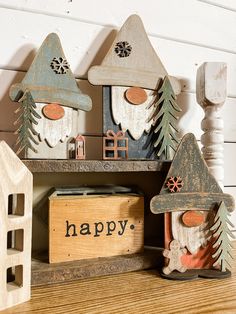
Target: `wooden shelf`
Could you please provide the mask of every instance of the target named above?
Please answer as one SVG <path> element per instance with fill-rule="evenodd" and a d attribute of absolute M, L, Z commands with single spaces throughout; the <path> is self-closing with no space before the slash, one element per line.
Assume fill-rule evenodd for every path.
<path fill-rule="evenodd" d="M 21 161 L 25 162 L 24 163 L 32 173 L 41 173 L 72 172 L 133 172 L 137 172 L 160 171 L 167 171 L 171 163 L 167 161 L 147 160 L 114 160 L 110 161 L 106 160 L 35 160 L 37 159 L 27 160 L 25 159 Z"/>
<path fill-rule="evenodd" d="M 137 254 L 131 254 L 119 256 L 99 258 L 60 263 L 50 264 L 48 262 L 48 258 L 46 254 L 34 257 L 32 261 L 32 266 L 31 285 L 34 286 L 59 283 L 82 279 L 127 272 L 155 268 L 161 265 L 162 261 L 161 254 L 162 249 L 158 248 L 146 248 L 143 253 Z"/>
<path fill-rule="evenodd" d="M 160 249 L 150 249 L 145 249 L 143 253 L 118 256 L 83 260 L 72 262 L 49 264 L 47 256 L 37 256 L 32 259 L 32 273 L 31 282 L 32 286 L 65 282 L 75 280 L 100 276 L 147 269 L 159 267 L 162 260 Z M 164 172 L 168 171 L 171 162 L 152 160 L 130 160 L 124 161 L 118 160 L 114 161 L 102 160 L 39 160 L 33 159 L 29 160 L 23 159 L 24 163 L 32 173 L 66 173 L 117 172 L 156 172 L 154 171 Z"/>

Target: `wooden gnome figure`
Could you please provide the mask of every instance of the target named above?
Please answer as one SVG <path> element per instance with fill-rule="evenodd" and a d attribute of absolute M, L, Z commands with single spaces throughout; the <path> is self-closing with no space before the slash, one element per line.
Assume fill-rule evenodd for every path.
<path fill-rule="evenodd" d="M 230 275 L 231 251 L 230 237 L 234 237 L 229 227 L 233 227 L 228 217 L 229 213 L 234 210 L 234 201 L 233 197 L 223 192 L 215 179 L 210 173 L 208 168 L 202 156 L 195 138 L 193 134 L 186 134 L 182 140 L 177 150 L 169 170 L 165 181 L 159 195 L 153 197 L 151 201 L 151 211 L 155 214 L 164 213 L 165 227 L 165 246 L 164 255 L 166 258 L 166 263 L 162 273 L 164 277 L 181 280 L 199 277 L 218 278 L 226 277 Z M 173 241 L 175 241 L 175 255 L 173 248 Z"/>
<path fill-rule="evenodd" d="M 74 137 L 78 134 L 78 114 L 79 110 L 90 111 L 92 106 L 91 100 L 89 96 L 82 94 L 71 71 L 68 63 L 63 52 L 59 38 L 55 33 L 51 33 L 45 39 L 27 73 L 22 82 L 12 86 L 10 90 L 10 98 L 14 101 L 20 102 L 19 112 L 19 117 L 16 122 L 18 129 L 18 139 L 17 143 L 18 147 L 18 152 L 24 151 L 26 158 L 68 159 L 68 146 L 69 136 Z"/>
<path fill-rule="evenodd" d="M 103 85 L 103 134 L 105 135 L 109 129 L 116 133 L 121 130 L 123 132 L 128 131 L 128 154 L 130 159 L 139 159 L 154 158 L 152 149 L 150 144 L 156 109 L 155 105 L 158 99 L 157 90 L 164 79 L 168 77 L 168 79 L 175 95 L 180 94 L 180 83 L 176 78 L 169 76 L 163 65 L 152 46 L 146 33 L 140 17 L 136 15 L 132 15 L 126 21 L 118 33 L 113 43 L 103 61 L 101 65 L 91 67 L 88 73 L 88 78 L 91 83 L 95 85 Z"/>

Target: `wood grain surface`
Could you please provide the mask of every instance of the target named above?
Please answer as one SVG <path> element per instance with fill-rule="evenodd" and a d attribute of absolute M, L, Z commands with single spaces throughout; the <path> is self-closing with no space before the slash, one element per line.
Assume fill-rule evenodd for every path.
<path fill-rule="evenodd" d="M 222 201 L 226 202 L 227 204 L 228 211 L 231 212 L 234 210 L 234 201 L 232 196 L 228 194 L 212 193 L 197 192 L 195 193 L 183 193 L 180 199 L 179 194 L 170 194 L 167 199 L 164 195 L 160 195 L 154 196 L 151 202 L 151 211 L 155 214 L 167 212 L 171 212 L 191 210 L 212 210 Z M 174 203 L 174 208 L 172 207 Z"/>
<path fill-rule="evenodd" d="M 196 85 L 196 93 L 197 101 L 204 110 L 205 116 L 201 123 L 201 127 L 204 133 L 201 137 L 202 149 L 203 156 L 208 166 L 210 172 L 223 190 L 224 184 L 223 185 L 224 176 L 224 136 L 223 132 L 224 126 L 224 121 L 222 117 L 221 109 L 227 97 L 227 64 L 222 62 L 204 62 L 199 68 L 197 72 Z"/>
<path fill-rule="evenodd" d="M 32 175 L 4 141 L 0 141 L 0 164 L 1 162 L 0 175 L 1 180 L 0 187 L 0 263 L 0 310 L 26 301 L 30 299 L 30 285 L 31 273 L 30 269 L 31 263 L 31 245 L 32 223 L 32 195 L 33 179 Z M 11 198 L 12 202 L 9 201 Z"/>
<path fill-rule="evenodd" d="M 81 195 L 59 196 L 53 194 L 49 199 L 49 259 L 50 263 L 54 263 L 77 260 L 88 258 L 93 258 L 138 253 L 143 251 L 144 235 L 144 200 L 143 196 L 126 194 L 110 195 Z"/>
<path fill-rule="evenodd" d="M 103 276 L 142 270 L 155 268 L 161 266 L 162 262 L 162 249 L 160 248 L 148 247 L 141 253 L 107 257 L 93 258 L 69 262 L 50 264 L 48 262 L 48 255 L 46 252 L 40 253 L 32 259 L 32 269 L 31 286 L 35 286 L 48 285 L 68 282 Z"/>
<path fill-rule="evenodd" d="M 199 279 L 188 282 L 179 282 L 167 280 L 160 277 L 157 270 L 144 271 L 115 275 L 72 282 L 66 284 L 36 287 L 32 289 L 32 300 L 26 303 L 2 312 L 7 314 L 24 313 L 50 314 L 59 313 L 84 313 L 89 314 L 108 313 L 125 313 L 129 314 L 134 313 L 156 313 L 174 314 L 181 313 L 195 314 L 224 313 L 236 313 L 236 279 L 235 275 L 236 265 L 234 261 L 233 270 L 233 277 L 221 280 L 213 279 Z"/>
<path fill-rule="evenodd" d="M 149 133 L 153 120 L 147 119 L 151 116 L 154 109 L 152 104 L 155 102 L 156 95 L 153 91 L 145 89 L 141 89 L 145 93 L 146 91 L 147 98 L 144 102 L 136 106 L 127 101 L 124 95 L 129 89 L 123 86 L 112 86 L 112 90 L 111 94 L 112 100 L 111 104 L 112 110 L 112 116 L 116 124 L 116 125 L 120 125 L 121 130 L 124 132 L 128 130 L 131 136 L 134 140 L 138 140 L 144 132 Z"/>
<path fill-rule="evenodd" d="M 37 172 L 79 172 L 128 172 L 159 171 L 167 171 L 170 164 L 169 162 L 145 160 L 141 161 L 141 160 L 137 161 L 133 160 L 123 161 L 114 160 L 116 161 L 98 160 L 36 160 L 23 160 L 24 164 L 28 167 L 30 171 L 34 173 Z"/>
<path fill-rule="evenodd" d="M 154 45 L 154 49 L 159 46 L 159 54 L 163 63 L 167 69 L 180 66 L 173 56 L 173 50 L 179 59 L 185 60 L 186 64 L 191 57 L 186 52 L 182 54 L 176 51 L 181 46 L 195 43 L 194 49 L 199 46 L 206 47 L 213 47 L 214 56 L 222 51 L 235 52 L 234 37 L 235 13 L 230 11 L 204 4 L 199 1 L 188 1 L 180 0 L 180 3 L 174 3 L 169 0 L 152 0 L 147 8 L 143 2 L 137 5 L 137 1 L 132 1 L 129 7 L 125 6 L 126 1 L 111 5 L 109 1 L 103 1 L 100 5 L 91 0 L 87 4 L 61 2 L 56 7 L 53 1 L 45 7 L 42 3 L 37 4 L 33 1 L 27 2 L 16 0 L 10 2 L 1 0 L 1 7 L 5 6 L 12 7 L 17 6 L 22 10 L 26 9 L 31 12 L 1 8 L 1 28 L 6 29 L 13 17 L 17 27 L 8 28 L 8 35 L 4 40 L 1 62 L 2 67 L 8 65 L 12 67 L 25 68 L 27 62 L 22 64 L 29 51 L 41 44 L 45 35 L 53 31 L 60 32 L 67 58 L 70 62 L 72 71 L 79 75 L 84 74 L 88 66 L 94 58 L 112 28 L 120 28 L 127 17 L 135 12 L 142 17 L 147 32 L 152 35 L 152 41 L 162 42 L 169 39 L 172 45 L 170 54 L 169 48 L 161 45 Z M 72 42 L 70 39 L 71 29 L 77 29 L 77 35 Z M 199 54 L 198 60 L 199 64 L 205 60 L 212 60 L 203 55 Z M 166 23 L 167 17 L 171 21 L 176 19 L 178 23 L 173 27 L 172 23 Z M 32 13 L 32 11 L 44 11 L 45 15 Z M 189 65 L 187 65 L 182 71 L 190 71 Z M 176 41 L 170 39 L 177 39 L 182 45 L 176 45 Z M 65 4 L 73 7 L 63 8 Z M 109 8 L 102 11 L 101 6 Z M 20 52 L 18 47 L 25 46 Z M 220 26 L 218 22 L 219 15 L 221 19 Z M 86 16 L 89 23 L 84 23 Z M 171 72 L 172 76 L 179 72 Z M 221 27 L 227 25 L 227 30 Z M 97 58 L 103 57 L 101 53 Z M 150 14 L 156 10 L 156 14 Z M 27 19 L 27 23 L 21 22 Z M 63 20 L 63 27 L 60 26 Z M 16 57 L 16 50 L 19 58 Z M 41 5 L 41 9 L 36 7 Z M 63 19 L 63 15 L 67 17 Z"/>

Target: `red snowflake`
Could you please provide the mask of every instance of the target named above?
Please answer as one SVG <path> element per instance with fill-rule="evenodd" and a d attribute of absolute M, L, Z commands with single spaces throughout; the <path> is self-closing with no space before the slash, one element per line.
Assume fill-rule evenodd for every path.
<path fill-rule="evenodd" d="M 171 193 L 180 192 L 180 190 L 181 190 L 183 186 L 183 182 L 181 177 L 179 176 L 175 177 L 170 177 L 168 180 L 167 184 L 166 184 L 168 188 Z"/>

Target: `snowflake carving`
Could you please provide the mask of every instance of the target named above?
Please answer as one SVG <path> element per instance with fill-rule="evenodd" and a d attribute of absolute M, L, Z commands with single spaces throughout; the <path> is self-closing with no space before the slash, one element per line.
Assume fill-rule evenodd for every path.
<path fill-rule="evenodd" d="M 120 41 L 122 42 L 117 42 L 114 51 L 115 49 L 115 51 L 118 56 L 122 58 L 124 57 L 128 57 L 130 54 L 132 50 L 132 46 L 126 41 Z"/>
<path fill-rule="evenodd" d="M 69 64 L 66 59 L 65 59 L 61 57 L 54 57 L 52 60 L 50 65 L 53 70 L 56 74 L 66 74 L 68 72 L 69 68 Z"/>
<path fill-rule="evenodd" d="M 168 180 L 167 184 L 166 184 L 168 188 L 171 193 L 180 192 L 183 186 L 183 182 L 181 177 L 179 176 L 175 177 L 170 177 Z"/>

